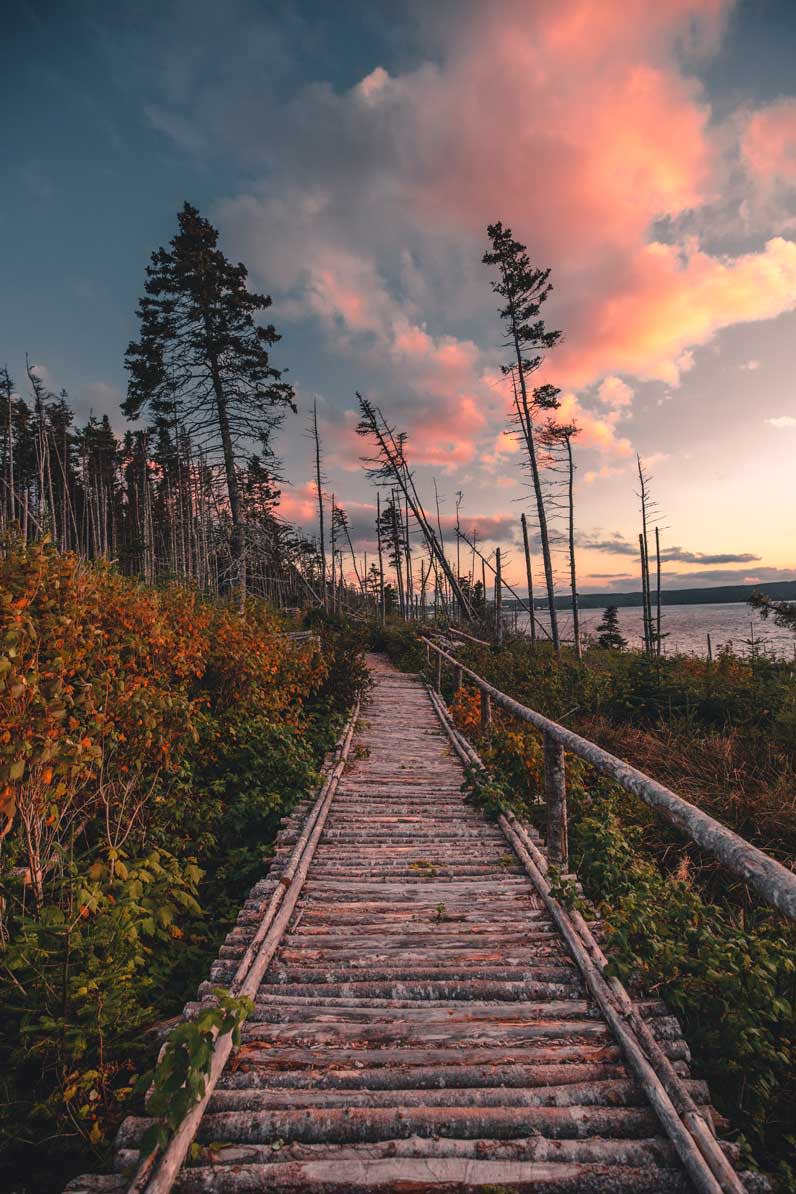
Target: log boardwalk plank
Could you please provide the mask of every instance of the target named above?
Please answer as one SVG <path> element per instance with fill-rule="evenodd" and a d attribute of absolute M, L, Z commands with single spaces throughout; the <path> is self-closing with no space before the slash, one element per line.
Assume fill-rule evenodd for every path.
<path fill-rule="evenodd" d="M 172 1189 L 183 1194 L 276 1190 L 287 1194 L 362 1191 L 533 1191 L 538 1194 L 727 1190 L 720 1182 L 693 1183 L 619 1042 L 541 889 L 529 879 L 528 857 L 544 868 L 538 838 L 527 829 L 502 831 L 462 796 L 463 768 L 434 702 L 419 678 L 400 673 L 379 656 L 368 660 L 375 685 L 362 708 L 347 767 L 337 788 L 293 914 L 256 994 L 254 1011 L 243 1027 L 242 1043 L 222 1072 L 198 1127 L 193 1162 L 178 1173 Z M 286 822 L 269 877 L 254 888 L 199 995 L 210 1000 L 214 985 L 231 983 L 291 856 L 310 808 L 306 803 Z M 712 1122 L 708 1090 L 689 1072 L 689 1054 L 678 1024 L 661 1002 L 648 999 L 633 1009 L 703 1115 Z M 149 1120 L 128 1119 L 117 1137 L 115 1175 L 75 1179 L 69 1194 L 127 1190 L 139 1163 L 138 1146 Z M 734 1189 L 766 1190 L 763 1178 L 733 1172 Z M 737 1149 L 721 1145 L 731 1166 L 738 1165 Z"/>

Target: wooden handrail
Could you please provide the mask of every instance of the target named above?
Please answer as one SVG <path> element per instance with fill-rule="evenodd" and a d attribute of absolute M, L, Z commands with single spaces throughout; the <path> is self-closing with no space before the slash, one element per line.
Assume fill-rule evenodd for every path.
<path fill-rule="evenodd" d="M 293 644 L 299 644 L 307 642 L 311 642 L 313 646 L 320 647 L 320 637 L 317 632 L 309 630 L 302 631 L 287 632 L 280 636 Z"/>
<path fill-rule="evenodd" d="M 469 680 L 494 703 L 519 719 L 533 725 L 545 735 L 545 782 L 548 811 L 548 837 L 551 859 L 558 865 L 566 864 L 566 796 L 563 766 L 548 765 L 548 752 L 557 747 L 577 756 L 617 782 L 626 790 L 637 796 L 734 874 L 750 883 L 767 902 L 791 919 L 796 921 L 796 874 L 713 818 L 654 779 L 590 741 L 515 700 L 499 690 L 427 638 L 422 638 L 426 646 Z"/>

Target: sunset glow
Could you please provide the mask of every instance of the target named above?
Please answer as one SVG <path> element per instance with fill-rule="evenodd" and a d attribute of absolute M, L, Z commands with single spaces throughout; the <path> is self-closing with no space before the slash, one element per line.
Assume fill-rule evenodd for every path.
<path fill-rule="evenodd" d="M 635 454 L 648 465 L 665 529 L 667 585 L 795 578 L 792 460 L 796 443 L 796 204 L 796 104 L 790 67 L 796 43 L 794 6 L 721 0 L 606 0 L 438 0 L 433 5 L 349 4 L 338 22 L 337 5 L 261 6 L 239 0 L 230 5 L 164 4 L 134 22 L 97 3 L 54 16 L 43 33 L 24 5 L 17 13 L 9 81 L 30 93 L 36 40 L 69 38 L 74 54 L 54 56 L 31 104 L 16 107 L 0 214 L 6 279 L 1 301 L 6 356 L 28 350 L 57 388 L 67 386 L 81 414 L 108 412 L 121 432 L 122 358 L 133 328 L 134 291 L 151 245 L 166 242 L 183 198 L 198 204 L 217 225 L 229 256 L 248 263 L 253 286 L 274 296 L 273 317 L 283 336 L 276 355 L 297 389 L 300 413 L 286 421 L 276 446 L 284 461 L 283 515 L 313 530 L 310 449 L 302 431 L 316 395 L 330 488 L 348 512 L 358 549 L 374 549 L 375 497 L 361 467 L 362 441 L 355 435 L 354 390 L 362 390 L 406 432 L 419 487 L 431 504 L 437 478 L 443 527 L 453 527 L 455 494 L 462 490 L 461 525 L 508 552 L 508 579 L 525 587 L 518 516 L 532 505 L 517 446 L 506 430 L 510 400 L 490 272 L 481 264 L 487 223 L 500 218 L 527 246 L 533 263 L 553 270 L 547 322 L 564 333 L 539 375 L 562 389 L 563 417 L 576 423 L 578 562 L 582 591 L 637 587 Z M 767 65 L 752 75 L 742 64 L 750 54 Z"/>

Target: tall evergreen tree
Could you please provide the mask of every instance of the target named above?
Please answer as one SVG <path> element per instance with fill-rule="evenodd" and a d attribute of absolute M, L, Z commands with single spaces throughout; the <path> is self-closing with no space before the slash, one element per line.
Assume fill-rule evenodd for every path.
<path fill-rule="evenodd" d="M 596 628 L 598 633 L 597 646 L 601 648 L 622 650 L 627 647 L 627 641 L 621 634 L 619 627 L 618 612 L 617 606 L 610 605 L 604 611 L 602 620 Z"/>
<path fill-rule="evenodd" d="M 540 312 L 552 289 L 549 279 L 550 271 L 532 268 L 525 245 L 513 239 L 511 231 L 498 222 L 486 229 L 493 249 L 482 256 L 483 263 L 498 267 L 500 278 L 492 283 L 492 289 L 506 304 L 499 309 L 500 318 L 504 321 L 505 346 L 512 350 L 512 362 L 502 366 L 503 372 L 513 378 L 516 415 L 522 441 L 526 449 L 534 489 L 548 598 L 552 640 L 557 654 L 560 648 L 549 532 L 536 445 L 534 416 L 536 411 L 557 409 L 559 403 L 555 387 L 543 385 L 529 393 L 528 379 L 541 363 L 544 351 L 554 347 L 561 335 L 561 331 L 548 331 Z"/>
<path fill-rule="evenodd" d="M 257 440 L 267 449 L 272 431 L 287 408 L 295 409 L 293 388 L 271 363 L 270 349 L 280 338 L 273 326 L 255 324 L 255 317 L 271 305 L 271 297 L 248 291 L 246 266 L 231 263 L 218 247 L 218 231 L 187 202 L 178 216 L 179 229 L 168 250 L 161 247 L 153 255 L 146 271 L 145 294 L 139 303 L 140 337 L 128 346 L 126 359 L 129 381 L 124 413 L 133 420 L 145 412 L 158 424 L 183 428 L 211 462 L 223 466 L 231 527 L 230 545 L 236 582 L 243 588 L 244 536 L 239 454 Z"/>

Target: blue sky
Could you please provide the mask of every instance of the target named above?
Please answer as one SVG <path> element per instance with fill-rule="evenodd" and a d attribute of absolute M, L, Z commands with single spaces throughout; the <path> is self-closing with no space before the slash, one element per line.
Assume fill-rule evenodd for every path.
<path fill-rule="evenodd" d="M 423 491 L 437 477 L 448 516 L 460 488 L 465 516 L 495 543 L 514 544 L 511 567 L 522 572 L 515 541 L 520 510 L 530 508 L 517 453 L 502 432 L 506 399 L 499 384 L 500 335 L 482 256 L 486 223 L 497 218 L 512 225 L 557 284 L 549 316 L 566 334 L 548 369 L 583 431 L 578 446 L 578 520 L 583 588 L 633 587 L 632 544 L 637 520 L 632 467 L 636 450 L 649 461 L 672 555 L 669 584 L 794 576 L 792 465 L 796 431 L 793 379 L 796 350 L 796 104 L 792 71 L 796 41 L 796 5 L 768 0 L 732 5 L 713 0 L 587 4 L 583 0 L 407 3 L 20 3 L 5 19 L 4 186 L 0 195 L 0 355 L 20 380 L 27 351 L 55 389 L 66 386 L 80 414 L 108 412 L 122 430 L 123 361 L 149 252 L 173 236 L 177 210 L 187 198 L 218 224 L 228 255 L 247 261 L 254 285 L 274 295 L 273 319 L 284 338 L 274 355 L 298 387 L 302 412 L 285 424 L 277 445 L 285 461 L 285 514 L 309 520 L 310 455 L 303 431 L 307 405 L 319 395 L 330 481 L 367 545 L 373 502 L 351 430 L 353 390 L 367 389 L 408 431 Z"/>

